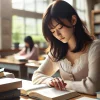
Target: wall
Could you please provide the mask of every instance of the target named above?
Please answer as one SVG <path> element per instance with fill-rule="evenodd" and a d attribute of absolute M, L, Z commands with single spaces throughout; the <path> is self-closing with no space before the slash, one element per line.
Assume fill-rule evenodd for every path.
<path fill-rule="evenodd" d="M 98 4 L 99 2 L 100 4 L 100 0 L 96 0 Z"/>
<path fill-rule="evenodd" d="M 12 13 L 11 0 L 0 0 L 0 49 L 7 49 L 11 48 L 11 28 L 12 18 L 11 20 L 12 16 Z"/>
<path fill-rule="evenodd" d="M 1 39 L 1 26 L 0 29 L 0 49 L 2 48 L 1 44 L 2 46 Z M 0 19 L 0 27 L 1 25 L 1 17 Z"/>

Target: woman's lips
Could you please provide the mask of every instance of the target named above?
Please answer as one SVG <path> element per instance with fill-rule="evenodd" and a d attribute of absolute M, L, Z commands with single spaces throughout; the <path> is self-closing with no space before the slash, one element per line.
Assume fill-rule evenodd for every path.
<path fill-rule="evenodd" d="M 59 40 L 62 40 L 66 37 L 64 37 Z"/>

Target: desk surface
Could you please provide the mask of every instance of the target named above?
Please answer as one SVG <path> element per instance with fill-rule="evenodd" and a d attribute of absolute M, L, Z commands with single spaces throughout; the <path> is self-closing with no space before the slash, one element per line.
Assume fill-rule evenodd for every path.
<path fill-rule="evenodd" d="M 96 98 L 96 96 L 86 95 L 84 94 L 82 94 L 79 96 L 68 100 L 76 100 L 76 99 L 86 96 L 84 97 Z M 19 100 L 36 100 L 28 97 L 22 96 L 21 95 Z"/>
<path fill-rule="evenodd" d="M 29 60 L 28 63 L 25 64 L 26 67 L 34 68 L 38 68 L 44 61 L 44 60 L 37 61 L 33 60 Z"/>
<path fill-rule="evenodd" d="M 6 64 L 6 69 L 8 69 L 10 73 L 10 70 L 13 70 L 13 66 L 10 66 L 10 69 L 8 65 L 17 65 L 18 67 L 17 66 L 18 70 L 18 77 L 23 79 L 27 79 L 27 67 L 25 66 L 25 62 L 14 61 L 10 59 L 9 60 L 5 58 L 0 58 L 0 62 L 1 66 L 0 67 L 4 67 L 4 69 Z"/>
<path fill-rule="evenodd" d="M 38 64 L 32 63 L 26 63 L 25 66 L 28 67 L 33 68 L 37 68 L 41 65 Z"/>
<path fill-rule="evenodd" d="M 5 58 L 0 58 L 0 63 L 12 64 L 21 65 L 26 63 L 24 62 L 20 62 L 16 60 L 9 60 Z"/>

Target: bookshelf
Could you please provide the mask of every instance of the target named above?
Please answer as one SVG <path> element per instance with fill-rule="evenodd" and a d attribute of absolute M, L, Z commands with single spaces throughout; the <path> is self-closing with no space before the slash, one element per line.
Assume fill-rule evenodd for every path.
<path fill-rule="evenodd" d="M 91 13 L 91 27 L 92 31 L 91 29 L 92 35 L 94 35 L 98 38 L 100 39 L 100 10 L 96 11 L 97 10 L 92 10 Z"/>

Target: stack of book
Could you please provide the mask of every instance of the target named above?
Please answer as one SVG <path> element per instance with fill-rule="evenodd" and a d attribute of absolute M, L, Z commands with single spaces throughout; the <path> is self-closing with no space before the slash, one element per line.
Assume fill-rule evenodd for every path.
<path fill-rule="evenodd" d="M 4 77 L 4 68 L 0 68 L 0 78 Z"/>
<path fill-rule="evenodd" d="M 12 73 L 6 72 L 5 73 L 4 68 L 0 68 L 0 78 L 8 77 L 9 78 L 15 78 L 14 74 Z"/>
<path fill-rule="evenodd" d="M 20 79 L 10 78 L 1 78 L 0 81 L 0 100 L 14 100 L 14 98 L 18 98 L 20 95 L 20 90 L 17 89 L 22 87 L 22 81 Z"/>

